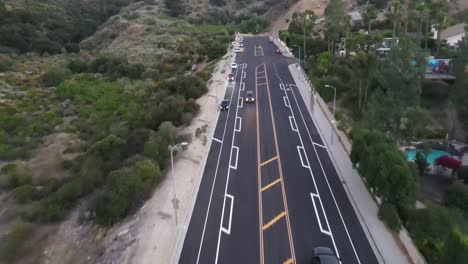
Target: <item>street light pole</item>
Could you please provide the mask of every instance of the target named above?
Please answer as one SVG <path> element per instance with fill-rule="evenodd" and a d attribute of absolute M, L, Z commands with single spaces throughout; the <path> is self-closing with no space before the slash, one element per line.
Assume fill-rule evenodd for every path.
<path fill-rule="evenodd" d="M 329 85 L 325 85 L 325 87 L 329 88 L 333 88 L 334 90 L 334 94 L 333 105 L 332 114 L 333 118 L 332 123 L 334 126 L 336 122 L 335 120 L 335 116 L 336 102 L 336 87 Z M 333 129 L 334 129 L 332 126 L 331 141 L 331 145 L 333 145 Z"/>
<path fill-rule="evenodd" d="M 294 47 L 297 47 L 299 51 L 299 57 L 298 58 L 300 63 L 301 59 L 301 47 L 297 45 L 294 45 Z"/>
<path fill-rule="evenodd" d="M 172 182 L 173 196 L 173 201 L 172 199 L 173 204 L 175 220 L 176 230 L 176 235 L 177 237 L 179 227 L 178 222 L 178 215 L 177 211 L 178 207 L 178 203 L 176 191 L 176 180 L 174 172 L 173 152 L 174 149 L 181 146 L 186 146 L 190 143 L 185 142 L 181 142 L 173 146 L 169 145 L 170 154 L 171 158 L 171 172 L 173 180 Z"/>

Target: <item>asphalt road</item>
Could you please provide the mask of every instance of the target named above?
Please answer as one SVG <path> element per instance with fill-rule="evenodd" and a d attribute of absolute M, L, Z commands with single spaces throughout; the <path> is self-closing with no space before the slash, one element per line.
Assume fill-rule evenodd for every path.
<path fill-rule="evenodd" d="M 264 264 L 311 263 L 313 247 L 328 246 L 342 259 L 342 263 L 355 263 L 372 264 L 378 262 L 349 200 L 321 138 L 309 114 L 290 73 L 288 67 L 292 60 L 276 53 L 277 47 L 265 37 L 244 37 L 245 51 L 235 56 L 239 67 L 234 71 L 236 78 L 228 88 L 225 98 L 231 101 L 230 109 L 220 114 L 192 217 L 187 232 L 179 262 L 184 264 L 199 263 L 259 263 Z M 247 103 L 243 99 L 247 91 L 255 91 L 256 103 Z"/>

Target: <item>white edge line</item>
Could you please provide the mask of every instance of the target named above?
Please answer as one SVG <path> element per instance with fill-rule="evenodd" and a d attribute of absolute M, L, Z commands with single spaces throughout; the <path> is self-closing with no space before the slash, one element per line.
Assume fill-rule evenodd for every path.
<path fill-rule="evenodd" d="M 294 118 L 295 117 L 289 116 L 289 120 L 290 122 L 291 128 L 294 132 L 298 132 L 297 127 L 297 125 Z"/>
<path fill-rule="evenodd" d="M 230 198 L 231 201 L 230 206 L 229 220 L 228 224 L 228 228 L 221 227 L 221 231 L 222 231 L 227 234 L 230 235 L 231 230 L 232 216 L 233 212 L 234 196 L 230 195 L 231 194 L 226 194 L 225 199 L 228 198 Z M 224 221 L 224 212 L 223 214 L 223 223 Z"/>
<path fill-rule="evenodd" d="M 319 226 L 321 232 L 329 236 L 331 236 L 331 233 L 328 231 L 324 230 L 322 225 L 320 217 L 318 213 L 317 206 L 314 198 L 316 197 L 320 199 L 320 198 L 317 194 L 311 193 L 310 192 L 312 203 L 313 203 L 314 211 L 316 215 L 316 216 Z"/>
<path fill-rule="evenodd" d="M 289 108 L 290 106 L 289 99 L 288 101 L 287 97 L 284 96 L 283 98 L 285 106 Z"/>
<path fill-rule="evenodd" d="M 224 144 L 222 143 L 218 157 L 217 164 L 210 194 L 210 198 L 208 204 L 207 210 L 204 223 L 202 234 L 200 241 L 196 264 L 198 264 L 200 259 L 201 252 L 203 244 L 206 227 L 207 222 L 211 206 L 212 196 L 213 196 L 214 186 L 216 181 L 219 164 L 222 151 Z M 225 122 L 225 126 L 224 126 L 222 139 L 224 140 L 224 138 L 228 122 L 228 117 Z M 235 91 L 231 91 L 231 95 L 230 100 L 232 101 L 233 96 Z M 237 76 L 238 70 L 236 69 L 235 82 L 234 80 L 234 84 L 237 79 Z M 195 206 L 196 200 L 193 204 L 192 213 L 193 215 L 193 211 Z M 217 125 L 217 121 L 215 126 L 213 130 L 213 136 Z M 229 107 L 227 115 L 229 118 L 230 108 Z M 204 169 L 203 168 L 203 173 L 201 177 L 200 178 L 203 178 L 204 173 Z M 188 226 L 190 225 L 190 221 L 189 220 Z M 208 156 L 209 154 L 209 149 L 207 155 Z M 219 113 L 218 115 L 218 119 L 219 121 Z M 179 256 L 179 261 L 180 259 L 180 254 Z M 200 185 L 201 183 L 201 179 L 200 180 Z M 226 91 L 227 93 L 227 88 Z"/>
<path fill-rule="evenodd" d="M 327 148 L 323 145 L 313 142 L 313 144 L 319 147 L 326 149 Z"/>
<path fill-rule="evenodd" d="M 329 230 L 331 239 L 337 256 L 339 259 L 340 255 L 338 249 L 336 245 L 332 230 L 330 228 Z M 313 182 L 315 188 L 318 196 L 319 195 L 320 196 L 318 187 L 317 186 L 311 167 L 309 165 L 308 169 Z M 307 160 L 308 164 L 310 164 L 307 154 L 304 148 L 304 145 L 301 134 L 302 133 L 298 132 L 298 136 L 301 143 L 302 148 L 304 151 L 306 161 Z M 293 107 L 289 107 L 290 111 L 293 117 L 295 118 L 294 112 L 292 108 Z M 325 211 L 323 211 L 324 213 L 325 218 L 328 224 L 328 219 L 327 215 Z M 301 114 L 304 125 L 305 125 L 305 121 L 301 111 L 298 112 Z M 299 106 L 298 105 L 296 97 L 294 96 L 295 101 L 296 103 L 297 108 Z M 285 95 L 289 98 L 287 91 L 284 91 Z M 351 241 L 351 244 L 353 247 L 354 250 L 354 246 Z M 361 263 L 360 262 L 359 258 L 357 258 L 359 263 Z M 307 131 L 308 131 L 307 125 L 306 127 Z M 292 90 L 288 88 L 287 90 Z M 310 134 L 309 132 L 309 136 L 310 138 Z M 314 149 L 315 151 L 315 147 L 313 147 Z M 289 87 L 291 87 L 290 84 Z M 335 203 L 336 205 L 336 200 Z"/>
<path fill-rule="evenodd" d="M 226 197 L 228 187 L 231 169 L 232 149 L 236 148 L 237 149 L 236 160 L 236 166 L 232 169 L 237 169 L 237 161 L 239 150 L 239 148 L 234 146 L 235 135 L 234 131 L 233 134 L 231 144 L 231 149 L 229 162 L 229 166 L 230 168 L 228 169 L 225 187 L 224 194 Z M 218 263 L 219 251 L 221 239 L 221 233 L 222 223 L 224 215 L 223 211 L 219 226 L 218 237 L 216 252 L 215 259 L 215 264 L 217 264 Z M 236 110 L 235 117 L 237 118 L 238 111 L 238 107 L 236 105 Z M 223 210 L 224 210 L 225 204 L 225 198 L 223 201 Z M 238 98 L 240 95 L 240 88 L 238 91 Z M 242 73 L 244 70 L 244 68 L 242 68 Z M 197 264 L 198 264 L 198 258 L 197 260 Z M 234 129 L 235 131 L 235 126 Z M 206 226 L 206 221 L 205 224 Z"/>
<path fill-rule="evenodd" d="M 353 240 L 351 238 L 347 227 L 337 203 L 336 199 L 333 193 L 327 177 L 326 176 L 322 163 L 314 144 L 313 144 L 312 145 L 322 171 L 330 192 L 333 199 L 341 220 L 345 229 L 347 235 L 354 252 L 354 253 L 359 264 L 361 263 L 360 259 L 354 246 Z M 291 89 L 291 93 L 292 93 L 296 103 L 296 105 L 300 114 L 302 118 L 302 120 L 306 128 L 310 141 L 313 143 L 312 137 L 311 138 L 310 132 L 306 124 L 302 111 L 299 106 L 297 99 L 295 95 L 294 90 Z M 293 85 L 297 88 L 298 90 L 297 85 Z M 337 256 L 339 256 L 338 253 L 337 251 Z"/>
<path fill-rule="evenodd" d="M 301 165 L 305 168 L 310 168 L 309 166 L 305 164 L 303 158 L 301 149 L 303 150 L 305 149 L 301 146 L 297 146 L 297 150 L 301 161 Z"/>
<path fill-rule="evenodd" d="M 232 169 L 237 169 L 238 158 L 239 148 L 235 146 L 232 146 L 231 151 L 230 166 L 228 166 Z M 236 150 L 235 160 L 235 164 L 233 167 L 232 162 L 232 151 L 235 150 Z"/>
<path fill-rule="evenodd" d="M 214 137 L 212 139 L 217 142 L 222 144 L 222 141 L 221 140 Z"/>

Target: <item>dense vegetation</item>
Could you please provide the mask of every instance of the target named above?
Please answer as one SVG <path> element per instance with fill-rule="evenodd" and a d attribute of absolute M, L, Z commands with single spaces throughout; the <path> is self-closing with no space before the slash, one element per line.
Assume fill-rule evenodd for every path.
<path fill-rule="evenodd" d="M 352 138 L 351 158 L 370 191 L 377 197 L 380 204 L 378 216 L 392 229 L 397 231 L 403 226 L 407 228 L 418 247 L 430 263 L 465 263 L 468 255 L 468 209 L 467 169 L 458 171 L 459 180 L 446 192 L 443 204 L 431 205 L 424 209 L 415 209 L 415 202 L 418 197 L 420 177 L 427 177 L 428 164 L 426 159 L 429 149 L 418 153 L 415 163 L 408 163 L 406 155 L 396 148 L 403 142 L 429 138 L 443 139 L 448 131 L 451 137 L 452 128 L 440 130 L 432 128 L 429 122 L 438 122 L 429 117 L 441 112 L 449 104 L 456 104 L 459 117 L 468 132 L 468 110 L 466 102 L 468 98 L 467 68 L 468 64 L 468 47 L 466 39 L 461 43 L 459 51 L 450 49 L 439 39 L 430 39 L 430 24 L 436 24 L 439 30 L 459 22 L 448 16 L 447 1 L 431 0 L 413 0 L 406 8 L 399 0 L 389 1 L 390 7 L 386 12 L 389 20 L 382 22 L 376 21 L 378 9 L 369 3 L 364 10 L 362 24 L 353 25 L 347 15 L 342 0 L 331 0 L 325 11 L 325 40 L 314 29 L 315 14 L 308 12 L 297 13 L 291 18 L 288 31 L 280 32 L 280 36 L 300 59 L 315 87 L 323 98 L 328 101 L 333 100 L 333 90 L 325 85 L 336 86 L 339 107 L 336 112 L 339 127 Z M 453 74 L 457 77 L 454 83 L 424 80 L 426 58 L 432 54 L 437 57 L 454 59 Z M 384 56 L 378 55 L 376 51 L 384 37 L 399 37 L 399 43 Z M 370 1 L 381 8 L 387 1 Z M 304 30 L 307 44 L 304 49 Z M 367 30 L 369 34 L 362 33 L 361 29 Z M 345 44 L 340 38 L 346 38 Z"/>
<path fill-rule="evenodd" d="M 0 53 L 0 72 L 5 73 L 5 79 L 0 80 L 0 111 L 0 159 L 2 167 L 0 174 L 0 192 L 10 194 L 7 220 L 11 219 L 10 232 L 0 236 L 0 262 L 12 263 L 18 261 L 24 246 L 39 226 L 62 221 L 79 200 L 86 197 L 86 209 L 91 212 L 85 220 L 92 221 L 104 226 L 113 225 L 137 207 L 163 178 L 169 156 L 168 146 L 183 140 L 177 136 L 176 127 L 189 124 L 199 109 L 196 99 L 206 93 L 208 81 L 218 59 L 224 55 L 233 36 L 233 26 L 198 26 L 163 16 L 168 25 L 162 32 L 150 23 L 146 32 L 156 34 L 178 34 L 178 38 L 172 38 L 161 44 L 166 53 L 152 61 L 135 59 L 131 61 L 124 55 L 114 55 L 112 51 L 94 52 L 79 55 L 71 54 L 48 56 L 66 50 L 76 52 L 78 42 L 95 31 L 101 23 L 131 1 L 48 1 L 15 2 L 11 1 L 0 1 Z M 36 148 L 44 142 L 45 136 L 60 132 L 75 135 L 80 139 L 77 144 L 68 145 L 63 156 L 54 161 L 61 175 L 36 177 L 28 166 L 29 159 L 36 157 Z M 199 70 L 191 71 L 194 64 L 202 65 Z M 25 52 L 33 52 L 38 54 L 21 55 Z M 37 23 L 37 19 L 41 19 L 46 23 Z M 43 43 L 47 48 L 37 44 Z"/>
<path fill-rule="evenodd" d="M 49 0 L 39 1 L 20 1 L 0 0 L 0 50 L 17 50 L 21 52 L 35 51 L 41 53 L 46 53 L 53 54 L 62 52 L 65 49 L 70 52 L 75 52 L 79 49 L 77 43 L 94 32 L 99 26 L 111 16 L 118 13 L 121 7 L 128 5 L 133 0 L 111 0 L 89 1 L 62 0 L 62 1 Z"/>

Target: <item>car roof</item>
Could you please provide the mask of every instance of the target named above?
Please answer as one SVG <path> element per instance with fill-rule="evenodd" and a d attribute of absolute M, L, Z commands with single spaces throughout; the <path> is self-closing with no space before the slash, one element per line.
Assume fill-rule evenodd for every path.
<path fill-rule="evenodd" d="M 333 255 L 321 255 L 319 256 L 320 262 L 320 264 L 339 264 L 339 261 L 337 257 Z"/>
<path fill-rule="evenodd" d="M 224 99 L 221 103 L 229 103 L 230 101 L 228 99 Z"/>
<path fill-rule="evenodd" d="M 329 255 L 334 255 L 332 250 L 330 248 L 326 247 L 317 247 L 315 248 L 314 249 L 314 254 L 316 255 L 320 255 L 324 254 Z"/>
<path fill-rule="evenodd" d="M 247 91 L 247 93 L 245 94 L 249 95 L 253 95 L 253 91 Z"/>

